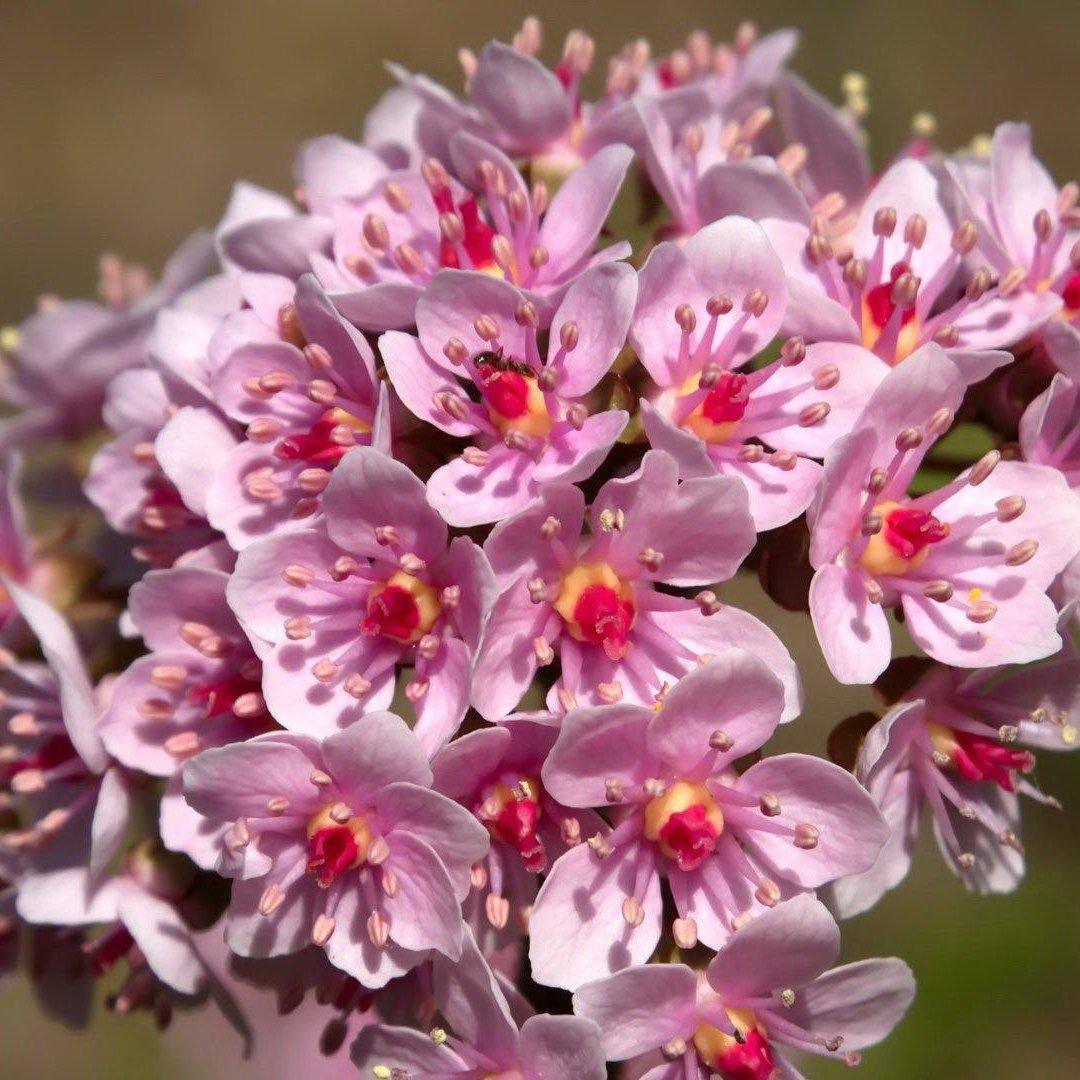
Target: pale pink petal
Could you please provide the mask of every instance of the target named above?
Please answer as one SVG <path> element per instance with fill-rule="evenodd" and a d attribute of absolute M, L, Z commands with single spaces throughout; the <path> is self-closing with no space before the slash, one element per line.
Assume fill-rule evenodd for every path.
<path fill-rule="evenodd" d="M 698 979 L 693 970 L 682 964 L 659 964 L 633 967 L 579 987 L 573 996 L 574 1013 L 597 1023 L 603 1033 L 603 1050 L 610 1060 L 621 1061 L 646 1053 L 675 1038 L 690 1040 L 697 1026 L 696 995 Z"/>
<path fill-rule="evenodd" d="M 390 712 L 371 712 L 359 722 L 322 742 L 322 753 L 328 770 L 341 789 L 362 804 L 388 783 L 401 782 L 427 787 L 431 784 L 432 775 L 427 759 L 416 737 L 401 718 Z"/>
<path fill-rule="evenodd" d="M 1053 213 L 1057 205 L 1058 190 L 1049 174 L 1032 152 L 1031 127 L 1025 123 L 1002 123 L 996 129 L 992 140 L 990 164 L 991 203 L 995 223 L 1013 260 L 1023 265 L 1030 265 L 1035 247 L 1034 217 L 1041 209 Z"/>
<path fill-rule="evenodd" d="M 544 765 L 542 774 L 545 790 L 566 806 L 591 807 L 607 805 L 608 781 L 618 782 L 630 798 L 639 791 L 644 781 L 659 774 L 660 759 L 648 746 L 648 730 L 653 711 L 635 705 L 618 704 L 609 706 L 574 709 L 566 715 L 557 741 Z"/>
<path fill-rule="evenodd" d="M 915 997 L 915 980 L 908 965 L 896 958 L 864 960 L 830 970 L 797 992 L 794 1005 L 786 1015 L 798 1026 L 826 1039 L 842 1036 L 844 1053 L 863 1049 L 882 1041 L 903 1018 Z"/>
<path fill-rule="evenodd" d="M 358 446 L 346 455 L 334 471 L 322 498 L 328 535 L 344 550 L 370 558 L 387 558 L 386 546 L 378 542 L 376 530 L 384 526 L 393 526 L 399 534 L 401 552 L 413 554 L 428 563 L 438 557 L 446 546 L 447 532 L 446 525 L 426 502 L 424 483 L 406 466 L 373 448 Z"/>
<path fill-rule="evenodd" d="M 862 574 L 858 571 L 830 564 L 817 570 L 811 583 L 809 597 L 810 612 L 823 654 L 834 677 L 844 684 L 871 683 L 888 665 L 893 650 L 888 619 L 880 605 L 871 602 L 867 595 Z"/>
<path fill-rule="evenodd" d="M 102 778 L 93 814 L 88 865 L 92 880 L 96 881 L 111 862 L 125 839 L 132 811 L 132 795 L 122 771 L 119 767 L 114 766 L 107 769 Z"/>
<path fill-rule="evenodd" d="M 404 404 L 414 415 L 448 433 L 460 437 L 470 437 L 476 430 L 476 425 L 468 420 L 457 420 L 434 402 L 437 394 L 452 394 L 464 403 L 466 399 L 457 380 L 447 373 L 444 366 L 432 362 L 417 339 L 408 334 L 393 331 L 383 334 L 379 341 L 379 349 L 392 385 Z"/>
<path fill-rule="evenodd" d="M 784 705 L 784 688 L 763 661 L 745 650 L 731 649 L 686 675 L 668 691 L 659 710 L 649 726 L 647 745 L 653 753 L 681 775 L 701 776 L 720 772 L 736 760 L 760 748 L 776 730 Z M 719 751 L 711 747 L 710 740 L 717 731 L 722 731 L 732 742 L 728 749 Z"/>
<path fill-rule="evenodd" d="M 520 1061 L 527 1075 L 538 1078 L 573 1077 L 577 1080 L 605 1080 L 608 1074 L 602 1044 L 600 1029 L 590 1020 L 578 1017 L 546 1014 L 532 1017 L 523 1024 L 520 1040 Z"/>
<path fill-rule="evenodd" d="M 198 953 L 190 932 L 172 905 L 137 887 L 130 886 L 119 895 L 119 916 L 155 975 L 168 986 L 183 994 L 195 994 L 207 983 L 206 968 Z"/>
<path fill-rule="evenodd" d="M 552 438 L 537 461 L 531 477 L 535 484 L 557 480 L 569 483 L 578 483 L 590 477 L 604 460 L 629 420 L 629 415 L 623 410 L 610 410 L 590 415 L 580 430 L 572 428 Z"/>
<path fill-rule="evenodd" d="M 384 865 L 398 878 L 399 889 L 395 895 L 385 897 L 383 903 L 390 926 L 390 937 L 396 943 L 407 950 L 420 951 L 434 948 L 454 960 L 460 958 L 463 927 L 459 902 L 446 867 L 430 845 L 417 836 L 395 831 L 390 844 L 390 853 Z"/>
<path fill-rule="evenodd" d="M 707 973 L 709 983 L 719 993 L 734 999 L 770 994 L 776 988 L 802 988 L 834 963 L 840 948 L 840 931 L 824 905 L 810 895 L 801 895 L 785 902 L 753 919 L 736 931 L 710 964 Z"/>
<path fill-rule="evenodd" d="M 541 887 L 530 920 L 530 960 L 533 978 L 539 983 L 575 990 L 583 984 L 629 966 L 646 962 L 660 938 L 663 916 L 659 879 L 652 850 L 635 841 L 622 845 L 601 860 L 585 842 L 571 849 L 556 861 Z M 636 927 L 631 927 L 621 914 L 625 898 L 634 895 L 644 910 L 644 920 Z"/>
<path fill-rule="evenodd" d="M 851 774 L 832 763 L 803 754 L 786 754 L 759 761 L 738 779 L 738 790 L 758 796 L 770 793 L 778 797 L 785 820 L 812 825 L 819 833 L 816 846 L 808 850 L 797 847 L 791 838 L 757 830 L 741 832 L 745 847 L 765 860 L 779 876 L 811 889 L 841 877 L 870 869 L 889 836 L 889 829 L 876 805 Z"/>

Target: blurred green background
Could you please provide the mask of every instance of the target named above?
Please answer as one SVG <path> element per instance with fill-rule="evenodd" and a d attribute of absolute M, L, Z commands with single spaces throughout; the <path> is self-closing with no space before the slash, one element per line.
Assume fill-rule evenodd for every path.
<path fill-rule="evenodd" d="M 596 37 L 599 73 L 609 52 L 641 34 L 665 52 L 698 25 L 727 38 L 741 20 L 753 17 L 764 30 L 792 24 L 804 32 L 794 68 L 835 98 L 843 72 L 856 69 L 869 76 L 872 110 L 867 123 L 878 163 L 901 145 L 913 113 L 926 109 L 938 116 L 942 145 L 959 145 L 1003 119 L 1026 119 L 1035 126 L 1038 151 L 1061 182 L 1080 171 L 1080 146 L 1071 101 L 1076 85 L 1080 4 L 941 0 L 657 4 L 648 0 L 534 3 L 293 1 L 4 0 L 0 7 L 0 222 L 0 325 L 19 320 L 41 292 L 78 296 L 93 291 L 96 255 L 107 249 L 154 266 L 194 227 L 214 222 L 238 176 L 288 190 L 292 149 L 300 139 L 326 131 L 356 134 L 365 110 L 388 83 L 380 62 L 391 57 L 458 87 L 455 48 L 510 35 L 527 12 L 545 19 L 550 59 L 568 28 L 580 25 Z M 1080 834 L 1070 819 L 1030 804 L 1024 818 L 1031 877 L 1012 897 L 983 899 L 966 896 L 941 863 L 928 833 L 912 877 L 873 912 L 845 926 L 845 956 L 900 954 L 912 965 L 921 985 L 916 1005 L 893 1039 L 865 1056 L 861 1075 L 877 1078 L 1073 1078 L 1080 1075 L 1080 1039 L 1073 996 L 1080 945 L 1076 900 L 1080 886 Z M 187 1020 L 161 1041 L 146 1018 L 99 1017 L 87 1034 L 74 1034 L 42 1017 L 19 978 L 0 985 L 0 1076 L 223 1076 L 238 1069 L 207 1029 Z M 777 739 L 776 748 L 820 752 L 831 724 L 869 704 L 867 691 L 838 687 L 828 679 L 806 618 L 779 612 L 748 578 L 725 593 L 772 623 L 800 661 L 809 694 L 805 715 Z M 1065 803 L 1080 802 L 1080 762 L 1045 754 L 1038 780 Z M 840 1066 L 810 1065 L 812 1075 L 840 1075 Z"/>

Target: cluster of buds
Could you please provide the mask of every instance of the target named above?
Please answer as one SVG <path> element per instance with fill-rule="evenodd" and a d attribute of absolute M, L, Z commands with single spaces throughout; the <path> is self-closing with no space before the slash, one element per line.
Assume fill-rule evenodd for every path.
<path fill-rule="evenodd" d="M 118 1011 L 213 1007 L 250 1035 L 274 1075 L 281 1039 L 297 1054 L 350 1055 L 361 1076 L 602 1080 L 623 1061 L 634 1076 L 766 1080 L 800 1075 L 785 1055 L 817 1054 L 853 1065 L 900 1021 L 915 995 L 911 970 L 895 957 L 839 966 L 839 920 L 867 910 L 907 875 L 925 802 L 947 863 L 974 892 L 1010 892 L 1024 875 L 1018 797 L 1060 806 L 1034 783 L 1035 753 L 1075 747 L 1080 700 L 1074 610 L 1080 596 L 1080 187 L 1052 183 L 1023 124 L 1002 124 L 978 154 L 940 151 L 928 116 L 884 173 L 872 173 L 863 132 L 866 80 L 849 75 L 838 108 L 786 69 L 797 35 L 741 25 L 730 44 L 697 32 L 664 57 L 637 40 L 610 59 L 602 97 L 585 97 L 595 43 L 575 30 L 548 68 L 540 22 L 528 18 L 510 42 L 461 50 L 462 94 L 391 64 L 397 83 L 368 115 L 360 143 L 327 134 L 300 147 L 292 199 L 240 182 L 216 229 L 189 239 L 154 282 L 146 271 L 103 258 L 99 302 L 44 299 L 34 315 L 2 333 L 4 398 L 19 410 L 0 423 L 0 947 L 31 940 L 65 962 L 64 979 L 35 965 L 45 1000 L 123 974 L 108 1002 Z M 841 721 L 820 753 L 770 753 L 772 734 L 802 712 L 801 673 L 767 616 L 730 605 L 723 584 L 754 568 L 770 596 L 805 615 L 833 679 L 882 689 L 885 711 Z M 28 532 L 21 505 L 40 485 L 41 444 L 71 447 L 92 432 L 100 437 L 70 515 L 100 515 L 118 536 L 86 550 L 74 530 L 46 540 Z M 638 231 L 611 239 L 609 215 L 636 190 L 647 193 Z M 892 623 L 903 621 L 917 654 L 897 655 Z"/>

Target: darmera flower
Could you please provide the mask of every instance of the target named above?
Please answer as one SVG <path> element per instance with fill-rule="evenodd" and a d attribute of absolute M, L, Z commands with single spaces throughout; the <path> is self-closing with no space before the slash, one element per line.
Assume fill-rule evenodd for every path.
<path fill-rule="evenodd" d="M 929 447 L 950 427 L 964 393 L 966 379 L 940 348 L 930 343 L 888 376 L 872 397 L 855 431 L 837 444 L 827 458 L 821 489 L 809 515 L 812 531 L 809 559 L 816 569 L 810 592 L 810 609 L 821 646 L 834 676 L 844 683 L 871 682 L 887 667 L 892 650 L 886 607 L 900 606 L 914 641 L 934 659 L 959 667 L 984 667 L 1042 659 L 1060 649 L 1056 609 L 1045 591 L 1080 547 L 1080 503 L 1059 472 L 1045 466 L 1006 461 L 994 450 L 946 486 L 913 498 L 906 492 Z"/>
<path fill-rule="evenodd" d="M 738 929 L 702 974 L 683 964 L 639 965 L 580 987 L 574 995 L 575 1014 L 594 1020 L 602 1030 L 604 1051 L 612 1061 L 648 1056 L 661 1062 L 645 1075 L 651 1080 L 771 1080 L 776 1077 L 801 1080 L 802 1076 L 783 1055 L 783 1050 L 814 1054 L 857 1065 L 863 1050 L 883 1040 L 901 1020 L 914 998 L 915 986 L 911 971 L 900 959 L 870 959 L 832 968 L 839 954 L 840 932 L 823 904 L 809 896 L 800 896 L 776 906 Z"/>
<path fill-rule="evenodd" d="M 731 650 L 681 679 L 655 708 L 621 704 L 571 711 L 540 777 L 546 790 L 566 806 L 609 807 L 614 823 L 557 860 L 539 893 L 530 922 L 530 957 L 534 979 L 574 990 L 587 981 L 647 959 L 659 940 L 663 915 L 661 884 L 666 879 L 678 916 L 672 927 L 677 943 L 688 948 L 698 941 L 717 949 L 745 922 L 788 897 L 872 865 L 889 834 L 883 818 L 852 776 L 831 763 L 796 753 L 765 759 L 738 774 L 734 763 L 762 746 L 777 727 L 783 706 L 783 688 L 764 663 L 744 650 Z"/>
<path fill-rule="evenodd" d="M 389 706 L 399 664 L 413 665 L 415 674 L 406 692 L 417 713 L 416 733 L 431 754 L 454 734 L 469 704 L 471 664 L 495 595 L 495 579 L 481 548 L 464 536 L 448 542 L 448 527 L 425 498 L 425 486 L 408 468 L 370 447 L 355 447 L 336 468 L 323 496 L 324 517 L 313 527 L 287 532 L 250 544 L 241 554 L 227 590 L 228 599 L 263 663 L 263 693 L 271 713 L 288 729 L 322 737 L 361 720 L 364 713 Z"/>
<path fill-rule="evenodd" d="M 503 590 L 492 611 L 478 657 L 473 683 L 473 703 L 484 716 L 495 721 L 515 708 L 539 669 L 559 658 L 560 674 L 547 695 L 548 709 L 561 714 L 574 707 L 624 701 L 651 706 L 669 684 L 714 654 L 740 646 L 766 657 L 786 688 L 785 720 L 799 714 L 801 693 L 794 663 L 775 634 L 751 615 L 720 603 L 711 589 L 703 589 L 692 599 L 659 590 L 658 585 L 695 588 L 731 578 L 755 540 L 743 487 L 737 480 L 714 475 L 678 483 L 675 461 L 661 451 L 649 451 L 634 476 L 609 481 L 600 490 L 589 511 L 590 532 L 584 535 L 585 505 L 581 490 L 564 484 L 544 486 L 537 503 L 494 528 L 484 547 Z"/>
<path fill-rule="evenodd" d="M 464 808 L 430 790 L 432 774 L 419 742 L 400 718 L 380 711 L 322 742 L 301 735 L 272 734 L 202 753 L 184 766 L 184 795 L 193 808 L 216 824 L 231 823 L 222 847 L 220 870 L 234 878 L 226 932 L 230 947 L 242 956 L 265 957 L 297 952 L 311 942 L 325 948 L 330 961 L 366 986 L 377 987 L 417 965 L 431 948 L 457 959 L 462 951 L 461 901 L 469 890 L 471 866 L 487 851 L 487 832 Z"/>
<path fill-rule="evenodd" d="M 766 530 L 790 521 L 808 507 L 822 470 L 812 458 L 821 458 L 837 438 L 849 432 L 863 406 L 888 369 L 878 358 L 856 345 L 840 343 L 807 345 L 799 338 L 787 341 L 778 360 L 752 371 L 740 371 L 770 344 L 783 323 L 788 294 L 783 265 L 756 223 L 733 216 L 703 229 L 682 246 L 667 241 L 654 249 L 640 275 L 640 289 L 629 339 L 660 393 L 640 407 L 650 444 L 675 456 L 683 478 L 719 474 L 740 479 L 746 486 L 756 529 Z"/>
<path fill-rule="evenodd" d="M 602 1080 L 607 1075 L 600 1032 L 593 1020 L 574 1016 L 537 1014 L 516 994 L 511 1002 L 468 931 L 464 932 L 461 960 L 450 962 L 438 955 L 433 960 L 434 1000 L 450 1031 L 438 1027 L 427 1034 L 407 1028 L 372 1024 L 362 1031 L 352 1048 L 352 1058 L 363 1076 L 388 1079 L 401 1076 L 414 1080 L 446 1080 L 450 1078 L 503 1077 L 521 1080 Z"/>
<path fill-rule="evenodd" d="M 636 293 L 636 274 L 623 263 L 588 270 L 568 291 L 551 320 L 545 357 L 538 337 L 543 326 L 537 306 L 511 284 L 481 274 L 447 271 L 435 277 L 417 308 L 418 339 L 398 332 L 383 335 L 378 344 L 395 390 L 413 414 L 453 436 L 473 438 L 474 444 L 434 473 L 429 482 L 428 500 L 449 524 L 462 528 L 501 520 L 532 503 L 541 484 L 557 481 L 572 483 L 586 479 L 598 468 L 629 419 L 623 410 L 591 412 L 588 396 L 608 371 L 624 344 Z"/>

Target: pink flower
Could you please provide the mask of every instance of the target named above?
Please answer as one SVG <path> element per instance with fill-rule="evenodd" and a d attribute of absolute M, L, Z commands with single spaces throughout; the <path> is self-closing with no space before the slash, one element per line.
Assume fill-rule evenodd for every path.
<path fill-rule="evenodd" d="M 1074 378 L 1080 376 L 1080 271 L 1076 259 L 1080 230 L 1076 185 L 1071 183 L 1059 189 L 1041 162 L 1033 155 L 1031 129 L 1027 123 L 1003 123 L 994 131 L 988 167 L 973 167 L 958 160 L 946 164 L 970 216 L 979 224 L 979 253 L 996 275 L 1035 296 L 1041 294 L 1051 313 L 1060 308 L 1060 318 L 1046 323 L 1041 336 L 1053 363 Z"/>
<path fill-rule="evenodd" d="M 639 97 L 682 100 L 686 89 L 692 87 L 706 91 L 716 108 L 741 114 L 761 104 L 799 43 L 799 33 L 792 29 L 781 29 L 759 38 L 757 25 L 748 21 L 739 25 L 732 43 L 712 42 L 705 31 L 695 31 L 688 36 L 685 45 L 653 61 L 647 42 L 639 40 L 625 47 L 611 64 L 608 86 L 609 94 L 634 94 Z"/>
<path fill-rule="evenodd" d="M 95 454 L 82 489 L 116 531 L 132 535 L 138 542 L 134 556 L 157 567 L 170 567 L 182 556 L 210 544 L 221 536 L 206 520 L 205 487 L 222 456 L 229 453 L 237 441 L 231 425 L 212 408 L 189 406 L 180 409 L 171 401 L 162 375 L 148 366 L 123 371 L 109 384 L 104 415 L 117 436 Z"/>
<path fill-rule="evenodd" d="M 782 324 L 787 296 L 783 266 L 756 223 L 735 217 L 705 227 L 683 246 L 667 241 L 654 249 L 640 275 L 640 290 L 629 338 L 659 391 L 654 401 L 641 403 L 644 427 L 652 445 L 675 456 L 683 478 L 720 474 L 741 479 L 746 486 L 756 529 L 765 530 L 786 523 L 806 510 L 820 477 L 822 468 L 809 458 L 823 456 L 835 440 L 848 432 L 887 367 L 866 350 L 843 342 L 805 346 L 800 338 L 788 341 L 779 360 L 745 375 L 738 370 L 769 345 Z"/>
<path fill-rule="evenodd" d="M 594 253 L 595 245 L 633 156 L 628 146 L 606 146 L 570 176 L 552 198 L 542 183 L 530 190 L 516 167 L 499 149 L 463 131 L 449 140 L 449 162 L 465 187 L 452 178 L 436 158 L 427 159 L 420 170 L 397 171 L 364 198 L 344 201 L 336 206 L 333 260 L 316 255 L 311 264 L 342 315 L 367 330 L 398 329 L 414 325 L 416 304 L 440 269 L 473 270 L 501 278 L 521 289 L 546 320 L 571 283 L 589 267 L 627 257 L 631 246 L 622 241 Z"/>
<path fill-rule="evenodd" d="M 1025 795 L 1049 806 L 1060 807 L 1056 800 L 1042 793 L 1029 778 L 1036 765 L 1035 755 L 1020 746 L 1057 751 L 1076 749 L 1079 711 L 1080 661 L 1073 646 L 1046 663 L 1023 669 L 992 668 L 971 673 L 935 666 L 864 736 L 854 772 L 873 797 L 892 828 L 892 837 L 868 872 L 835 883 L 831 886 L 838 910 L 846 917 L 865 911 L 904 879 L 909 869 L 924 805 L 930 805 L 937 842 L 949 865 L 968 888 L 981 893 L 1009 892 L 1017 886 L 1024 872 L 1018 795 Z"/>
<path fill-rule="evenodd" d="M 107 928 L 94 940 L 84 945 L 83 952 L 92 973 L 99 978 L 125 960 L 131 970 L 118 995 L 128 998 L 128 1008 L 143 1004 L 160 993 L 154 980 L 181 994 L 193 995 L 206 987 L 207 973 L 190 931 L 175 906 L 194 879 L 189 866 L 169 864 L 168 859 L 141 847 L 128 855 L 122 872 L 95 883 L 85 867 L 66 868 L 40 874 L 20 885 L 19 912 L 34 922 L 65 926 L 87 926 L 105 924 Z"/>
<path fill-rule="evenodd" d="M 76 437 L 99 424 L 106 387 L 115 374 L 142 361 L 158 311 L 203 278 L 209 270 L 211 246 L 206 233 L 195 233 L 166 262 L 159 281 L 151 284 L 143 267 L 126 267 L 114 256 L 102 257 L 100 291 L 104 302 L 85 300 L 62 301 L 53 297 L 43 298 L 36 313 L 23 321 L 3 348 L 10 356 L 0 396 L 23 411 L 0 425 L 0 446 L 10 448 L 42 434 Z"/>
<path fill-rule="evenodd" d="M 95 726 L 100 706 L 70 626 L 53 607 L 7 578 L 3 584 L 17 610 L 38 639 L 48 667 L 19 662 L 8 654 L 3 655 L 4 708 L 12 711 L 7 727 L 15 743 L 0 765 L 0 774 L 21 824 L 2 835 L 5 848 L 22 855 L 25 873 L 19 888 L 40 874 L 60 868 L 86 866 L 92 880 L 98 880 L 117 852 L 127 829 L 131 798 L 129 784 L 121 769 L 111 763 Z M 24 906 L 19 913 L 32 920 L 34 915 Z"/>
<path fill-rule="evenodd" d="M 678 484 L 675 460 L 660 451 L 649 451 L 635 476 L 609 481 L 600 490 L 590 510 L 591 535 L 582 536 L 585 502 L 580 489 L 564 484 L 544 486 L 536 504 L 495 527 L 484 547 L 502 588 L 487 627 L 473 679 L 473 705 L 488 719 L 497 720 L 516 707 L 540 667 L 551 663 L 558 650 L 561 672 L 548 694 L 548 709 L 560 713 L 579 705 L 626 701 L 650 706 L 669 684 L 715 653 L 739 645 L 766 657 L 786 687 L 785 719 L 798 715 L 801 699 L 797 670 L 786 650 L 774 633 L 749 614 L 719 603 L 709 589 L 690 599 L 656 589 L 658 583 L 684 588 L 730 579 L 753 545 L 754 535 L 740 483 L 714 475 Z"/>
<path fill-rule="evenodd" d="M 394 388 L 412 413 L 451 435 L 477 440 L 459 456 L 435 471 L 429 482 L 428 499 L 450 525 L 465 527 L 501 520 L 533 502 L 541 484 L 556 481 L 572 483 L 587 479 L 601 463 L 628 421 L 626 412 L 614 410 L 590 414 L 587 398 L 607 372 L 625 342 L 636 292 L 636 277 L 631 267 L 614 263 L 586 272 L 567 292 L 551 321 L 545 360 L 537 339 L 542 324 L 535 304 L 511 284 L 478 274 L 450 270 L 435 277 L 417 308 L 418 339 L 398 332 L 386 333 L 378 343 Z M 458 380 L 463 379 L 479 401 L 464 394 Z"/>
<path fill-rule="evenodd" d="M 1057 469 L 1061 472 L 1069 486 L 1075 490 L 1080 487 L 1080 390 L 1074 380 L 1059 372 L 1054 377 L 1049 387 L 1028 406 L 1020 421 L 1019 439 L 1025 460 Z"/>
<path fill-rule="evenodd" d="M 847 772 L 830 763 L 797 753 L 764 759 L 738 775 L 734 762 L 764 745 L 781 719 L 784 689 L 762 660 L 736 648 L 687 675 L 668 692 L 658 707 L 615 705 L 571 711 L 541 775 L 545 789 L 566 806 L 610 807 L 616 815 L 612 831 L 600 832 L 558 859 L 541 888 L 530 922 L 532 972 L 539 982 L 575 989 L 587 980 L 647 959 L 659 939 L 663 914 L 660 882 L 666 878 L 678 916 L 672 929 L 680 946 L 689 947 L 699 940 L 716 949 L 748 918 L 774 906 L 781 899 L 870 866 L 888 837 L 887 827 L 870 798 Z"/>
<path fill-rule="evenodd" d="M 553 799 L 540 782 L 541 769 L 559 733 L 558 719 L 546 716 L 518 715 L 458 737 L 433 758 L 434 788 L 469 809 L 487 829 L 493 841 L 485 862 L 472 869 L 474 890 L 467 903 L 466 917 L 475 916 L 477 926 L 505 932 L 499 939 L 515 941 L 538 888 L 538 875 L 566 850 L 604 826 L 602 820 L 590 811 L 570 810 Z"/>
<path fill-rule="evenodd" d="M 911 499 L 906 492 L 929 447 L 950 427 L 965 390 L 965 377 L 937 345 L 925 345 L 884 381 L 872 397 L 855 431 L 837 444 L 827 459 L 821 489 L 809 516 L 812 528 L 810 560 L 816 570 L 810 591 L 810 610 L 821 646 L 834 677 L 845 683 L 871 682 L 886 668 L 892 651 L 886 607 L 900 606 L 914 641 L 934 659 L 960 667 L 984 667 L 1037 660 L 1055 653 L 1062 643 L 1056 629 L 1057 612 L 1045 591 L 1080 547 L 1080 504 L 1056 469 L 1018 462 L 1000 462 L 994 451 L 942 488 Z"/>
<path fill-rule="evenodd" d="M 572 30 L 566 37 L 560 62 L 552 71 L 536 57 L 542 43 L 542 30 L 539 19 L 528 17 L 510 45 L 494 40 L 485 44 L 478 57 L 466 49 L 458 53 L 466 79 L 466 100 L 461 100 L 426 76 L 413 74 L 393 63 L 389 71 L 422 103 L 416 126 L 426 151 L 437 156 L 445 154 L 447 144 L 455 132 L 466 130 L 497 146 L 514 158 L 528 158 L 531 176 L 562 180 L 586 158 L 592 146 L 589 137 L 590 108 L 581 101 L 580 80 L 590 70 L 595 50 L 593 40 L 579 30 Z"/>
<path fill-rule="evenodd" d="M 389 705 L 398 664 L 413 664 L 416 673 L 406 692 L 417 711 L 416 731 L 426 749 L 433 753 L 453 735 L 468 706 L 471 663 L 495 594 L 494 576 L 481 549 L 464 536 L 448 543 L 447 526 L 426 501 L 424 484 L 403 465 L 372 448 L 356 447 L 338 465 L 322 499 L 326 516 L 313 527 L 288 532 L 253 543 L 241 553 L 227 595 L 264 665 L 263 692 L 272 714 L 288 729 L 322 737 L 359 720 L 362 714 Z"/>
<path fill-rule="evenodd" d="M 783 260 L 791 299 L 784 322 L 785 332 L 801 334 L 811 341 L 831 340 L 862 344 L 891 365 L 899 364 L 924 344 L 933 340 L 946 348 L 968 383 L 978 382 L 1011 358 L 997 351 L 1015 343 L 1049 320 L 1061 305 L 1055 297 L 1018 290 L 1018 284 L 1007 277 L 994 286 L 994 275 L 983 267 L 970 276 L 965 291 L 957 295 L 951 286 L 980 238 L 978 226 L 967 218 L 955 226 L 944 207 L 938 181 L 924 164 L 905 157 L 884 173 L 862 206 L 850 241 L 854 256 L 841 265 L 826 232 L 815 223 L 771 217 L 762 226 Z"/>
<path fill-rule="evenodd" d="M 212 378 L 213 400 L 234 420 L 246 426 L 247 440 L 229 451 L 217 469 L 205 497 L 208 517 L 238 551 L 257 538 L 298 524 L 320 512 L 322 494 L 336 466 L 355 445 L 371 444 L 389 451 L 389 401 L 376 376 L 374 356 L 364 337 L 337 314 L 312 276 L 304 276 L 295 290 L 295 302 L 286 302 L 292 331 L 286 340 L 261 329 L 249 342 L 237 343 Z"/>
<path fill-rule="evenodd" d="M 801 1074 L 780 1054 L 780 1046 L 858 1065 L 861 1050 L 883 1040 L 901 1020 L 914 999 L 915 983 L 909 967 L 897 958 L 866 960 L 831 968 L 839 953 L 839 930 L 824 906 L 810 896 L 799 896 L 767 911 L 737 930 L 701 975 L 685 964 L 652 964 L 634 967 L 580 987 L 574 995 L 574 1012 L 597 1022 L 603 1034 L 604 1053 L 614 1061 L 649 1055 L 662 1063 L 647 1073 L 649 1080 L 707 1080 L 718 1075 L 731 1080 L 767 1080 L 779 1076 L 800 1080 Z"/>
<path fill-rule="evenodd" d="M 452 1077 L 500 1077 L 529 1080 L 603 1080 L 607 1075 L 599 1028 L 588 1018 L 568 1016 L 535 1015 L 517 994 L 511 1002 L 469 933 L 465 932 L 460 960 L 452 964 L 437 954 L 432 963 L 436 1003 L 452 1034 L 440 1028 L 431 1035 L 407 1028 L 372 1025 L 363 1030 L 353 1046 L 352 1059 L 362 1075 L 389 1076 L 406 1076 L 413 1080 L 445 1080 Z"/>
<path fill-rule="evenodd" d="M 378 987 L 419 963 L 429 948 L 458 959 L 462 945 L 460 902 L 468 892 L 471 865 L 485 854 L 488 834 L 472 815 L 452 801 L 429 790 L 433 777 L 422 747 L 400 718 L 380 712 L 322 742 L 304 736 L 272 734 L 200 754 L 184 767 L 184 795 L 193 808 L 216 824 L 232 823 L 222 849 L 220 870 L 235 878 L 226 929 L 229 946 L 242 956 L 264 957 L 296 952 L 312 941 L 325 948 L 330 961 L 368 987 Z"/>

